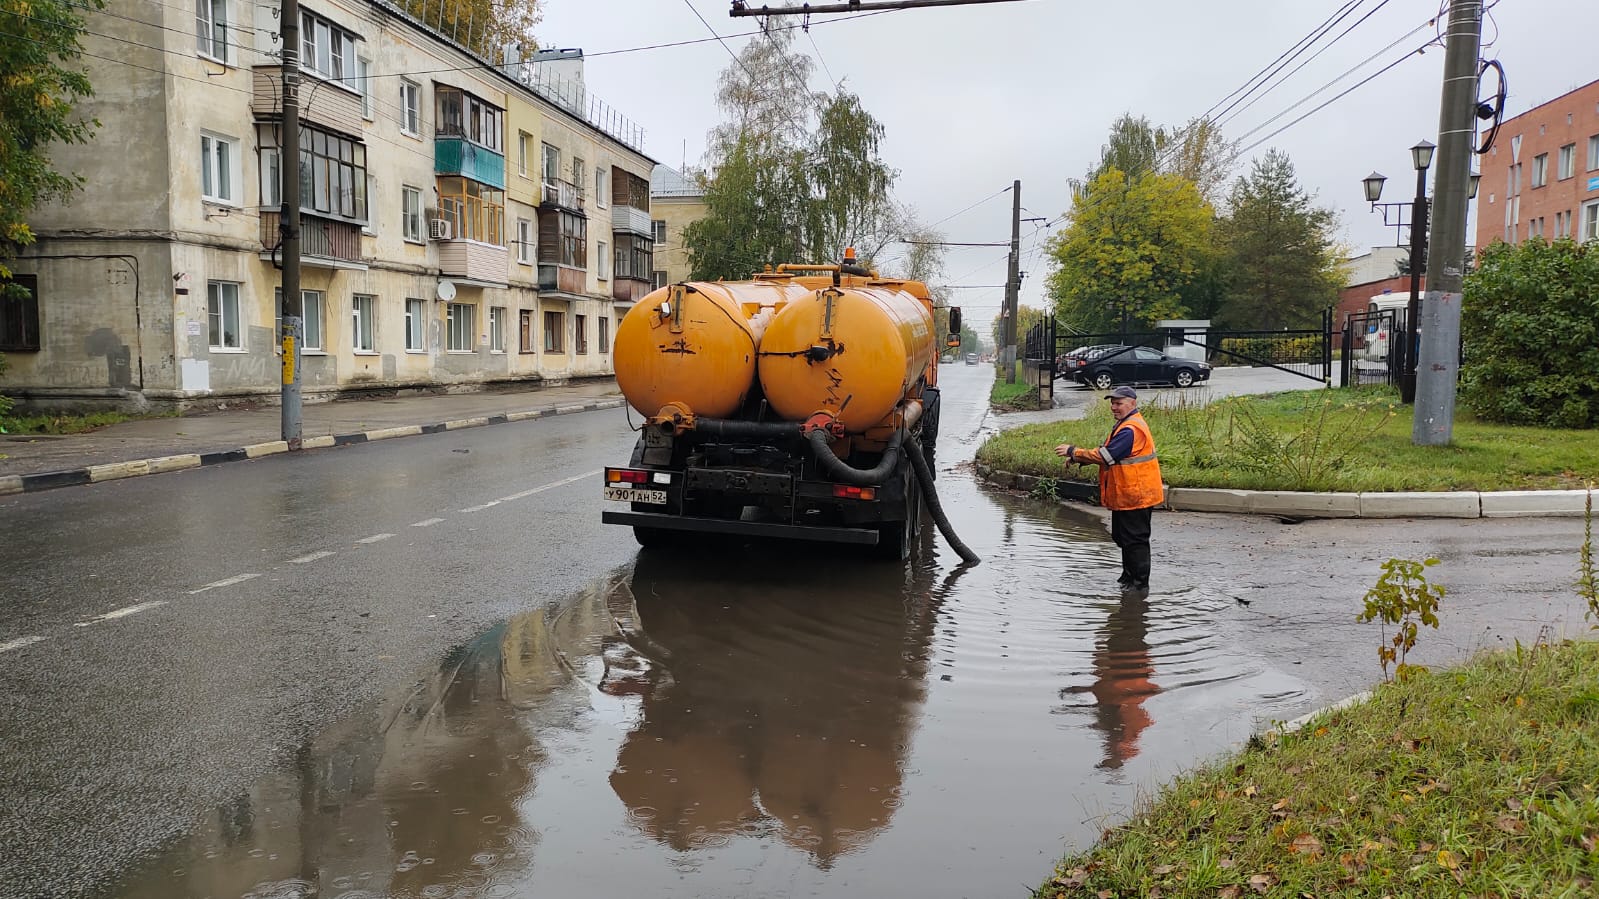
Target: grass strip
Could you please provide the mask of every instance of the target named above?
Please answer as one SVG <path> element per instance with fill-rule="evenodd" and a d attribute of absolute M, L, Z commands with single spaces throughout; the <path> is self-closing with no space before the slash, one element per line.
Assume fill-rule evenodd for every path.
<path fill-rule="evenodd" d="M 1204 404 L 1185 393 L 1168 394 L 1142 408 L 1155 436 L 1164 478 L 1171 486 L 1265 490 L 1372 492 L 1581 488 L 1599 477 L 1599 433 L 1485 423 L 1458 409 L 1451 445 L 1438 447 L 1412 445 L 1412 407 L 1399 404 L 1396 392 L 1382 387 L 1231 397 Z M 1104 403 L 1093 404 L 1086 419 L 1021 426 L 993 436 L 978 450 L 977 462 L 1003 471 L 1060 478 L 1064 470 L 1052 447 L 1060 443 L 1099 445 L 1110 431 L 1111 419 Z"/>
<path fill-rule="evenodd" d="M 1026 382 L 1023 370 L 1023 364 L 1019 360 L 1016 364 L 1016 380 L 1014 384 L 1007 383 L 1002 370 L 996 368 L 996 378 L 991 388 L 990 399 L 991 406 L 1004 410 L 1030 410 L 1038 408 L 1037 394 L 1039 390 Z"/>
<path fill-rule="evenodd" d="M 175 417 L 176 413 L 164 414 L 131 414 L 107 411 L 103 412 L 26 415 L 0 418 L 0 433 L 16 435 L 65 435 L 85 433 L 127 421 L 151 418 Z"/>
<path fill-rule="evenodd" d="M 1054 899 L 1102 899 L 1275 896 L 1536 897 L 1594 896 L 1599 866 L 1599 643 L 1567 643 L 1486 654 L 1452 670 L 1416 673 L 1401 682 L 1382 686 L 1368 702 L 1320 715 L 1300 730 L 1254 738 L 1241 754 L 1179 778 L 1086 853 L 1066 857 L 1034 895 Z"/>

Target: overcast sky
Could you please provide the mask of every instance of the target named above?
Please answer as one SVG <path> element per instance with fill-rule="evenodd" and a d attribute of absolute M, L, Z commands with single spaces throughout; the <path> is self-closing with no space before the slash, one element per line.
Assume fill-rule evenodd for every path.
<path fill-rule="evenodd" d="M 914 9 L 861 17 L 815 16 L 793 46 L 817 61 L 814 85 L 820 90 L 836 80 L 857 94 L 887 129 L 884 157 L 900 173 L 895 192 L 927 223 L 938 222 L 950 241 L 1003 241 L 1009 238 L 1010 201 L 999 192 L 1019 177 L 1027 215 L 1056 218 L 1070 205 L 1067 179 L 1080 176 L 1095 162 L 1112 120 L 1127 110 L 1160 124 L 1177 125 L 1207 111 L 1344 6 L 1347 0 L 1122 0 L 1024 0 L 964 7 Z M 671 167 L 700 161 L 707 131 L 719 120 L 713 97 L 717 76 L 732 60 L 718 42 L 628 53 L 605 52 L 712 36 L 695 9 L 736 53 L 761 20 L 729 17 L 729 0 L 543 0 L 544 18 L 536 33 L 541 46 L 584 49 L 589 90 L 647 129 L 646 151 Z M 1408 200 L 1414 185 L 1408 147 L 1424 138 L 1436 142 L 1443 49 L 1434 45 L 1259 146 L 1246 159 L 1275 146 L 1289 152 L 1304 184 L 1340 216 L 1342 240 L 1358 251 L 1396 241 L 1362 200 L 1360 180 L 1375 169 L 1390 177 L 1384 200 Z M 1225 136 L 1254 142 L 1432 38 L 1439 0 L 1361 0 L 1328 38 L 1375 9 L 1366 21 L 1252 105 L 1222 119 Z M 1485 57 L 1497 57 L 1508 71 L 1510 116 L 1599 78 L 1599 4 L 1588 0 L 1490 0 L 1492 21 L 1485 25 Z M 946 267 L 950 284 L 999 285 L 1005 279 L 1004 248 L 952 249 Z M 1037 251 L 1044 233 L 1023 225 L 1023 303 L 1041 307 L 1046 262 Z M 1002 289 L 956 291 L 971 320 L 982 323 L 998 311 Z M 1274 122 L 1270 120 L 1376 53 L 1374 60 Z"/>

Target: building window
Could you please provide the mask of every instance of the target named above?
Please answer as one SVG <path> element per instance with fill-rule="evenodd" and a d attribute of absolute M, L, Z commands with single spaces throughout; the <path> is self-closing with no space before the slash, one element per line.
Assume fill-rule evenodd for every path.
<path fill-rule="evenodd" d="M 420 189 L 409 186 L 402 186 L 402 220 L 403 240 L 419 243 L 423 241 L 423 216 L 422 193 Z"/>
<path fill-rule="evenodd" d="M 240 329 L 239 284 L 234 282 L 208 281 L 207 294 L 209 329 L 209 346 L 215 350 L 233 350 L 242 349 L 242 337 Z"/>
<path fill-rule="evenodd" d="M 450 352 L 472 352 L 475 347 L 475 309 L 474 305 L 453 303 L 448 305 L 447 314 L 447 336 L 446 349 Z"/>
<path fill-rule="evenodd" d="M 301 206 L 303 210 L 341 217 L 363 223 L 367 221 L 367 189 L 366 148 L 364 144 L 332 133 L 314 129 L 302 129 L 300 136 L 300 160 Z"/>
<path fill-rule="evenodd" d="M 454 238 L 472 240 L 499 246 L 505 246 L 504 223 L 504 191 L 474 180 L 458 177 L 441 177 L 438 182 L 440 216 L 452 222 L 452 234 Z"/>
<path fill-rule="evenodd" d="M 1530 187 L 1535 188 L 1545 186 L 1547 182 L 1547 173 L 1548 153 L 1534 156 L 1531 183 Z"/>
<path fill-rule="evenodd" d="M 200 54 L 224 63 L 229 61 L 227 36 L 228 24 L 228 0 L 196 0 L 196 23 L 197 49 Z"/>
<path fill-rule="evenodd" d="M 13 273 L 8 281 L 0 282 L 0 351 L 15 352 L 28 352 L 41 350 L 37 276 Z M 6 287 L 14 288 L 5 292 Z"/>
<path fill-rule="evenodd" d="M 533 264 L 535 244 L 532 220 L 524 219 L 518 219 L 516 225 L 516 256 L 518 263 L 529 265 Z"/>
<path fill-rule="evenodd" d="M 356 61 L 354 49 L 355 35 L 328 20 L 307 11 L 301 11 L 301 33 L 302 53 L 300 63 L 303 70 L 354 89 Z"/>
<path fill-rule="evenodd" d="M 259 152 L 260 186 L 261 206 L 274 209 L 281 207 L 281 197 L 282 177 L 279 151 L 274 147 L 262 147 Z"/>
<path fill-rule="evenodd" d="M 653 285 L 655 289 L 665 288 L 668 284 L 668 273 L 663 270 L 653 270 Z"/>
<path fill-rule="evenodd" d="M 609 331 L 610 321 L 609 317 L 602 316 L 597 319 L 599 352 L 601 354 L 609 354 Z"/>
<path fill-rule="evenodd" d="M 415 137 L 420 135 L 421 86 L 417 83 L 406 79 L 401 79 L 400 86 L 401 129 L 403 133 Z"/>
<path fill-rule="evenodd" d="M 560 153 L 559 149 L 546 143 L 542 145 L 542 159 L 541 178 L 544 183 L 553 185 L 559 181 Z"/>
<path fill-rule="evenodd" d="M 586 328 L 587 316 L 580 314 L 574 316 L 574 334 L 575 354 L 580 355 L 587 355 L 587 337 Z"/>
<path fill-rule="evenodd" d="M 302 347 L 305 351 L 321 351 L 325 349 L 323 336 L 324 294 L 320 291 L 302 290 L 302 311 L 304 336 Z"/>
<path fill-rule="evenodd" d="M 541 233 L 538 248 L 539 263 L 555 264 L 587 269 L 587 219 L 573 212 L 548 210 L 540 213 Z"/>
<path fill-rule="evenodd" d="M 459 90 L 440 86 L 435 88 L 436 112 L 435 135 L 441 137 L 455 137 L 462 138 L 499 153 L 503 146 L 502 130 L 503 110 L 489 104 L 477 97 Z"/>
<path fill-rule="evenodd" d="M 608 172 L 602 167 L 596 169 L 594 174 L 595 196 L 596 205 L 601 208 L 605 208 L 608 204 Z"/>
<path fill-rule="evenodd" d="M 489 308 L 489 334 L 490 348 L 492 352 L 503 353 L 505 349 L 504 330 L 506 314 L 506 308 L 497 306 Z"/>
<path fill-rule="evenodd" d="M 652 224 L 653 240 L 657 243 L 661 243 L 665 242 L 667 233 L 667 223 L 663 220 L 653 220 Z"/>
<path fill-rule="evenodd" d="M 520 176 L 527 177 L 529 173 L 529 167 L 532 137 L 526 132 L 519 132 L 518 139 L 518 172 Z"/>
<path fill-rule="evenodd" d="M 1557 180 L 1571 179 L 1574 175 L 1575 143 L 1560 147 L 1558 160 Z"/>
<path fill-rule="evenodd" d="M 202 195 L 205 200 L 237 205 L 239 201 L 237 190 L 239 158 L 239 142 L 235 139 L 202 131 L 201 138 L 202 162 Z"/>
<path fill-rule="evenodd" d="M 528 354 L 535 352 L 534 343 L 533 311 L 529 310 L 520 310 L 519 315 L 519 353 Z"/>
<path fill-rule="evenodd" d="M 1599 170 L 1599 135 L 1595 135 L 1588 138 L 1587 171 Z"/>
<path fill-rule="evenodd" d="M 1594 201 L 1585 205 L 1582 212 L 1581 226 L 1581 243 L 1593 240 L 1599 240 L 1599 201 Z"/>
<path fill-rule="evenodd" d="M 653 241 L 642 236 L 627 234 L 619 234 L 615 257 L 615 269 L 616 277 L 644 281 L 650 280 L 653 272 Z"/>
<path fill-rule="evenodd" d="M 357 352 L 375 352 L 375 297 L 370 295 L 356 294 L 352 298 L 352 335 L 353 349 Z"/>
<path fill-rule="evenodd" d="M 601 280 L 608 280 L 610 277 L 610 261 L 608 257 L 608 244 L 603 241 L 596 241 L 597 265 L 597 277 Z"/>
<path fill-rule="evenodd" d="M 564 352 L 563 340 L 564 332 L 564 313 L 555 311 L 545 311 L 544 316 L 544 350 L 548 353 L 559 353 Z"/>
<path fill-rule="evenodd" d="M 586 193 L 587 174 L 585 161 L 580 157 L 573 157 L 572 163 L 571 182 L 576 188 L 578 194 L 581 198 Z"/>
<path fill-rule="evenodd" d="M 426 311 L 426 301 L 414 298 L 408 298 L 405 304 L 405 350 L 411 352 L 425 352 L 424 326 Z"/>
<path fill-rule="evenodd" d="M 362 116 L 369 121 L 374 119 L 374 105 L 370 87 L 371 78 L 370 71 L 371 65 L 370 60 L 363 58 L 358 58 L 356 66 L 356 84 L 361 96 Z"/>

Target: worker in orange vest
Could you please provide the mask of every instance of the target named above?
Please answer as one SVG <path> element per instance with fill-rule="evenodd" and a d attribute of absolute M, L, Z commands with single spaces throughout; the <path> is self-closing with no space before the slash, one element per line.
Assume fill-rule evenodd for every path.
<path fill-rule="evenodd" d="M 1153 509 L 1164 501 L 1164 487 L 1151 431 L 1137 408 L 1137 393 L 1132 387 L 1115 387 L 1107 396 L 1115 422 L 1107 440 L 1099 448 L 1089 449 L 1063 443 L 1055 448 L 1056 454 L 1072 463 L 1099 465 L 1100 504 L 1111 511 L 1111 532 L 1113 541 L 1121 548 L 1123 568 L 1118 583 L 1130 589 L 1147 591 L 1150 574 L 1150 539 Z"/>

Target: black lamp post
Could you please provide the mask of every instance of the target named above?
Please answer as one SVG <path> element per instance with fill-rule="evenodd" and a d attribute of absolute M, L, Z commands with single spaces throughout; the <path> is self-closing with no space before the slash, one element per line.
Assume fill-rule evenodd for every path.
<path fill-rule="evenodd" d="M 1420 281 L 1424 270 L 1427 250 L 1429 203 L 1426 193 L 1426 173 L 1431 164 L 1436 145 L 1424 140 L 1411 148 L 1413 165 L 1417 172 L 1416 193 L 1410 204 L 1410 293 L 1404 329 L 1394 328 L 1403 335 L 1398 351 L 1402 367 L 1400 385 L 1402 402 L 1414 403 L 1416 386 L 1417 334 L 1420 318 Z M 1404 203 L 1378 203 L 1386 177 L 1374 172 L 1363 181 L 1366 198 L 1374 210 L 1382 209 L 1385 226 L 1404 227 Z M 1395 221 L 1389 223 L 1389 209 L 1396 209 Z M 1390 352 L 1394 352 L 1394 342 L 1390 340 Z"/>

